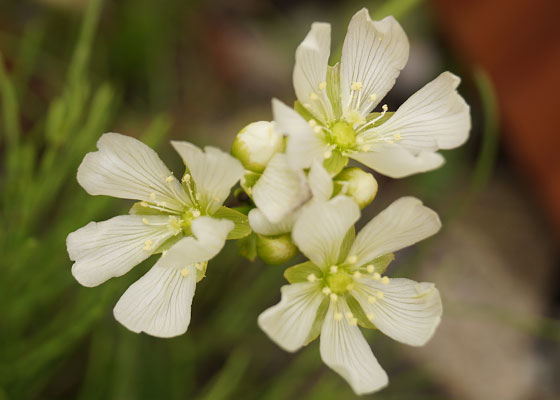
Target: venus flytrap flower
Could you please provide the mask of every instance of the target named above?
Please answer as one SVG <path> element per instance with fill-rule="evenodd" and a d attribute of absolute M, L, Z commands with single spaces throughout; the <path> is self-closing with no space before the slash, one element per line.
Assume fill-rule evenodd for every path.
<path fill-rule="evenodd" d="M 232 155 L 238 159 L 248 171 L 262 173 L 272 157 L 278 152 L 282 152 L 284 147 L 284 141 L 282 135 L 276 132 L 273 122 L 265 121 L 258 121 L 250 124 L 239 131 L 234 140 L 231 151 Z"/>
<path fill-rule="evenodd" d="M 92 222 L 67 236 L 67 248 L 71 259 L 75 261 L 71 272 L 82 285 L 90 287 L 96 286 L 113 277 L 121 276 L 153 254 L 162 252 L 162 257 L 144 276 L 127 290 L 114 309 L 115 318 L 131 330 L 137 332 L 143 331 L 154 336 L 169 337 L 185 333 L 190 320 L 190 308 L 196 282 L 204 277 L 208 261 L 219 252 L 228 238 L 240 238 L 250 233 L 246 216 L 222 206 L 232 187 L 243 175 L 243 168 L 238 160 L 215 148 L 206 147 L 204 152 L 188 142 L 171 142 L 184 160 L 187 170 L 180 183 L 163 163 L 152 149 L 136 139 L 115 133 L 103 134 L 97 143 L 98 151 L 87 154 L 78 170 L 78 181 L 89 194 L 141 200 L 130 209 L 130 215 L 118 216 L 99 223 Z"/>
<path fill-rule="evenodd" d="M 388 383 L 387 375 L 378 363 L 358 327 L 376 328 L 394 339 L 413 346 L 421 346 L 429 340 L 439 323 L 442 311 L 439 293 L 432 283 L 420 283 L 400 278 L 391 279 L 382 275 L 393 257 L 392 252 L 411 245 L 436 233 L 441 226 L 438 216 L 415 198 L 405 197 L 396 201 L 373 219 L 354 237 L 353 225 L 359 218 L 359 208 L 353 200 L 344 196 L 338 196 L 326 202 L 318 202 L 304 209 L 293 228 L 292 235 L 298 247 L 311 261 L 289 268 L 284 274 L 291 284 L 282 287 L 282 301 L 260 314 L 258 324 L 274 342 L 287 351 L 294 352 L 320 335 L 320 351 L 323 361 L 346 380 L 357 394 L 369 393 L 380 389 Z"/>
<path fill-rule="evenodd" d="M 308 168 L 314 159 L 324 160 L 329 171 L 335 174 L 352 158 L 385 175 L 396 178 L 434 169 L 442 165 L 445 160 L 436 150 L 456 148 L 466 141 L 470 127 L 469 107 L 456 90 L 461 79 L 448 72 L 443 73 L 412 96 L 395 113 L 389 113 L 387 105 L 382 105 L 382 113 L 371 113 L 386 95 L 408 60 L 409 44 L 404 32 L 394 17 L 387 17 L 380 21 L 372 21 L 367 10 L 362 9 L 352 17 L 344 43 L 341 61 L 333 67 L 328 65 L 330 50 L 330 24 L 314 22 L 308 35 L 297 49 L 293 80 L 297 100 L 296 109 L 300 114 L 277 100 L 273 100 L 273 113 L 279 131 L 289 135 L 286 150 L 290 164 L 296 168 Z"/>

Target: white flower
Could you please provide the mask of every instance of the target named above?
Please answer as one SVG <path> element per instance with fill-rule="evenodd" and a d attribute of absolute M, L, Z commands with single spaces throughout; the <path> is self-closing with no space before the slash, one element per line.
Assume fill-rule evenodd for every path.
<path fill-rule="evenodd" d="M 290 164 L 296 168 L 308 168 L 313 159 L 325 160 L 329 170 L 337 172 L 346 164 L 348 156 L 385 175 L 397 178 L 440 167 L 445 160 L 436 150 L 454 148 L 466 142 L 470 128 L 469 107 L 456 90 L 461 79 L 448 72 L 443 73 L 412 96 L 388 119 L 387 106 L 383 105 L 381 113 L 370 114 L 391 88 L 408 59 L 409 44 L 403 29 L 393 17 L 387 17 L 380 21 L 371 21 L 367 9 L 362 9 L 352 17 L 343 46 L 341 62 L 332 67 L 328 65 L 330 50 L 330 24 L 314 22 L 308 35 L 297 49 L 293 79 L 301 113 L 307 120 L 278 100 L 273 100 L 273 111 L 278 130 L 289 135 L 286 151 Z"/>
<path fill-rule="evenodd" d="M 244 172 L 239 161 L 216 148 L 206 147 L 204 152 L 188 142 L 172 142 L 188 169 L 180 183 L 152 149 L 134 138 L 114 133 L 103 134 L 97 143 L 98 151 L 87 154 L 78 170 L 78 181 L 91 195 L 107 195 L 120 198 L 141 200 L 131 208 L 131 215 L 118 216 L 99 223 L 92 222 L 67 236 L 67 248 L 71 259 L 75 261 L 72 270 L 74 276 L 83 286 L 96 286 L 113 277 L 121 276 L 153 254 L 163 252 L 162 256 L 152 268 L 126 291 L 114 309 L 115 318 L 132 331 L 163 337 L 180 335 L 186 331 L 190 320 L 190 309 L 196 282 L 204 277 L 208 261 L 222 249 L 226 239 L 244 236 L 243 226 L 235 226 L 231 220 L 244 219 L 241 214 L 221 206 L 232 188 Z"/>
<path fill-rule="evenodd" d="M 283 136 L 275 131 L 273 122 L 265 121 L 258 121 L 250 124 L 245 127 L 237 134 L 232 146 L 231 152 L 233 156 L 240 160 L 246 169 L 255 172 L 262 173 L 274 154 L 283 150 Z"/>
<path fill-rule="evenodd" d="M 368 223 L 354 239 L 353 226 L 359 217 L 359 209 L 355 202 L 345 196 L 338 196 L 326 202 L 314 204 L 304 210 L 295 225 L 292 233 L 294 241 L 310 261 L 288 269 L 285 274 L 291 284 L 282 287 L 282 301 L 260 314 L 258 324 L 271 339 L 287 351 L 296 351 L 320 335 L 320 353 L 324 362 L 348 381 L 357 394 L 369 393 L 380 389 L 388 383 L 387 375 L 378 363 L 358 327 L 376 328 L 394 339 L 410 345 L 419 346 L 427 342 L 440 322 L 442 308 L 439 294 L 433 284 L 416 282 L 402 278 L 390 279 L 381 275 L 392 258 L 392 252 L 413 244 L 436 233 L 441 226 L 438 216 L 415 198 L 405 197 L 396 201 Z"/>

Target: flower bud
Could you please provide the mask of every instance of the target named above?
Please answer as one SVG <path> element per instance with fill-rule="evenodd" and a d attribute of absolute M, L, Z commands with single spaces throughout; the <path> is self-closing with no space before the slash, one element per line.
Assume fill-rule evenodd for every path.
<path fill-rule="evenodd" d="M 335 187 L 335 194 L 343 194 L 353 198 L 359 206 L 362 209 L 372 202 L 377 193 L 378 185 L 372 174 L 368 173 L 357 167 L 344 168 L 334 179 Z"/>
<path fill-rule="evenodd" d="M 281 134 L 277 133 L 274 129 L 274 123 L 266 121 L 258 121 L 248 125 L 237 134 L 232 146 L 231 153 L 234 157 L 238 158 L 246 169 L 256 172 L 262 172 L 272 157 L 277 152 L 282 151 L 284 142 Z"/>
<path fill-rule="evenodd" d="M 269 236 L 257 235 L 257 242 L 256 246 L 257 250 L 257 254 L 260 259 L 267 264 L 275 265 L 287 262 L 297 254 L 297 249 L 292 241 L 289 233 L 277 236 Z"/>

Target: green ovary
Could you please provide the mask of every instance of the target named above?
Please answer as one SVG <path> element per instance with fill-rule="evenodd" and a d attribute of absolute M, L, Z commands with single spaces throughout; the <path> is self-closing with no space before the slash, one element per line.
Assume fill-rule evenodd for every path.
<path fill-rule="evenodd" d="M 344 121 L 337 121 L 331 128 L 331 138 L 334 143 L 342 148 L 346 148 L 353 147 L 356 143 L 356 135 L 355 131 L 352 126 L 348 123 Z"/>
<path fill-rule="evenodd" d="M 328 286 L 334 293 L 341 294 L 348 290 L 348 286 L 352 284 L 353 280 L 351 276 L 347 272 L 340 270 L 335 273 L 329 274 L 326 278 L 326 282 Z"/>

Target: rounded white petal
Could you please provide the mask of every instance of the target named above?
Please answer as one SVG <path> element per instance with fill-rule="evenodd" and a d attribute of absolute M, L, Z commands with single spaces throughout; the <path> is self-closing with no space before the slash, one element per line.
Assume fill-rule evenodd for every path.
<path fill-rule="evenodd" d="M 402 197 L 394 202 L 365 225 L 358 234 L 349 253 L 357 257 L 357 265 L 362 265 L 373 260 L 378 257 L 401 249 L 416 243 L 438 232 L 441 227 L 440 219 L 434 211 L 424 206 L 420 200 L 412 197 Z"/>
<path fill-rule="evenodd" d="M 462 145 L 467 139 L 471 127 L 470 108 L 456 90 L 460 82 L 458 77 L 449 72 L 444 72 L 413 95 L 403 104 L 388 121 L 372 130 L 390 140 L 394 140 L 395 134 L 400 139 L 395 143 L 415 153 L 422 151 L 434 151 L 440 149 L 450 149 Z"/>
<path fill-rule="evenodd" d="M 176 243 L 157 262 L 155 266 L 177 269 L 183 269 L 188 265 L 209 260 L 219 253 L 224 246 L 227 236 L 234 226 L 233 222 L 225 219 L 217 219 L 205 216 L 203 216 L 195 219 L 192 223 L 191 228 L 193 235 L 183 238 Z"/>
<path fill-rule="evenodd" d="M 302 169 L 309 168 L 314 160 L 323 160 L 325 154 L 329 149 L 326 143 L 324 143 L 320 137 L 314 133 L 309 123 L 293 109 L 276 99 L 272 99 L 273 115 L 278 131 L 289 136 L 288 137 L 286 152 L 290 166 L 295 169 Z"/>
<path fill-rule="evenodd" d="M 96 286 L 111 278 L 123 275 L 135 266 L 149 257 L 162 243 L 173 235 L 172 231 L 167 227 L 168 216 L 147 216 L 127 215 L 125 216 L 118 216 L 102 222 L 92 222 L 74 232 L 69 234 L 66 241 L 70 258 L 75 262 L 72 267 L 72 274 L 80 284 L 89 287 Z"/>
<path fill-rule="evenodd" d="M 311 191 L 313 195 L 313 199 L 321 201 L 326 201 L 330 199 L 333 193 L 333 183 L 332 179 L 320 161 L 314 160 L 309 171 L 308 176 L 308 181 Z"/>
<path fill-rule="evenodd" d="M 322 360 L 349 383 L 355 393 L 359 395 L 373 392 L 379 390 L 388 384 L 388 377 L 376 359 L 357 325 L 352 325 L 345 316 L 349 309 L 343 300 L 336 303 L 331 302 L 323 324 L 320 341 L 320 351 Z M 336 313 L 340 313 L 343 317 L 339 319 L 334 318 Z"/>
<path fill-rule="evenodd" d="M 393 86 L 397 77 L 406 64 L 409 53 L 409 44 L 406 35 L 398 22 L 391 15 L 379 21 L 371 21 L 368 10 L 364 8 L 355 14 L 350 22 L 343 46 L 340 71 L 341 71 L 340 80 L 343 112 L 350 110 L 355 110 L 365 117 L 381 100 Z M 351 90 L 353 83 L 360 84 L 359 93 Z M 351 96 L 355 97 L 352 101 L 348 101 Z"/>
<path fill-rule="evenodd" d="M 240 160 L 246 169 L 257 172 L 262 172 L 274 154 L 283 150 L 283 137 L 274 128 L 274 123 L 267 121 L 258 121 L 250 124 L 243 128 L 236 136 L 231 151 L 233 156 Z"/>
<path fill-rule="evenodd" d="M 342 243 L 348 231 L 354 224 L 359 219 L 360 213 L 358 205 L 351 199 L 345 196 L 338 196 L 326 202 L 317 202 L 310 204 L 304 208 L 295 224 L 292 232 L 293 240 L 301 251 L 314 263 L 322 269 L 327 268 L 336 263 L 338 259 Z"/>
<path fill-rule="evenodd" d="M 298 100 L 318 119 L 325 122 L 333 117 L 331 104 L 326 93 L 327 71 L 330 52 L 331 30 L 330 23 L 312 23 L 310 32 L 296 50 L 295 63 L 293 78 L 294 87 Z"/>
<path fill-rule="evenodd" d="M 412 346 L 422 346 L 431 338 L 440 322 L 442 313 L 442 304 L 439 292 L 432 283 L 423 282 L 419 283 L 411 280 L 400 278 L 392 278 L 387 285 L 369 278 L 360 278 L 356 283 L 356 288 L 352 293 L 359 303 L 366 314 L 373 313 L 373 324 L 382 332 L 393 339 Z M 380 290 L 383 294 L 383 298 L 379 298 L 373 303 L 368 302 L 368 297 L 376 295 Z"/>
<path fill-rule="evenodd" d="M 182 210 L 184 204 L 191 204 L 179 182 L 162 162 L 155 151 L 137 139 L 116 133 L 106 133 L 101 136 L 97 143 L 98 151 L 89 153 L 84 158 L 78 170 L 77 179 L 81 186 L 91 195 L 106 195 L 120 198 L 141 200 L 153 202 L 165 202 L 167 208 L 178 211 Z"/>
<path fill-rule="evenodd" d="M 277 153 L 270 161 L 262 175 L 252 189 L 253 200 L 257 206 L 271 222 L 275 223 L 279 222 L 289 214 L 308 200 L 311 195 L 306 181 L 305 174 L 300 170 L 295 170 L 291 168 L 284 153 Z"/>
<path fill-rule="evenodd" d="M 244 169 L 240 161 L 228 154 L 217 148 L 209 146 L 205 147 L 203 152 L 202 150 L 190 143 L 182 141 L 172 141 L 172 145 L 182 158 L 196 185 L 197 193 L 200 194 L 200 202 L 207 212 L 211 214 L 215 212 L 223 203 L 229 195 L 231 189 L 243 175 Z"/>
<path fill-rule="evenodd" d="M 404 148 L 397 143 L 383 145 L 374 152 L 355 153 L 349 156 L 383 175 L 393 178 L 402 178 L 413 174 L 430 171 L 440 167 L 445 161 L 442 155 L 438 153 L 427 151 L 422 151 L 416 154 Z"/>
<path fill-rule="evenodd" d="M 286 285 L 281 288 L 282 297 L 279 303 L 263 312 L 258 318 L 259 327 L 276 343 L 286 351 L 293 352 L 299 349 L 305 344 L 317 315 L 317 311 L 324 298 L 317 283 L 304 283 Z"/>
<path fill-rule="evenodd" d="M 176 269 L 160 267 L 156 265 L 137 281 L 131 285 L 121 297 L 114 308 L 113 312 L 116 319 L 128 329 L 136 333 L 145 332 L 150 335 L 164 338 L 177 336 L 185 333 L 189 325 L 191 317 L 191 307 L 196 285 L 196 270 L 192 265 L 188 266 L 188 275 Z"/>
<path fill-rule="evenodd" d="M 297 211 L 290 214 L 277 223 L 273 223 L 268 220 L 263 212 L 257 208 L 253 208 L 248 215 L 250 225 L 253 231 L 259 234 L 267 236 L 274 236 L 290 232 L 292 229 L 296 219 L 299 214 Z"/>

